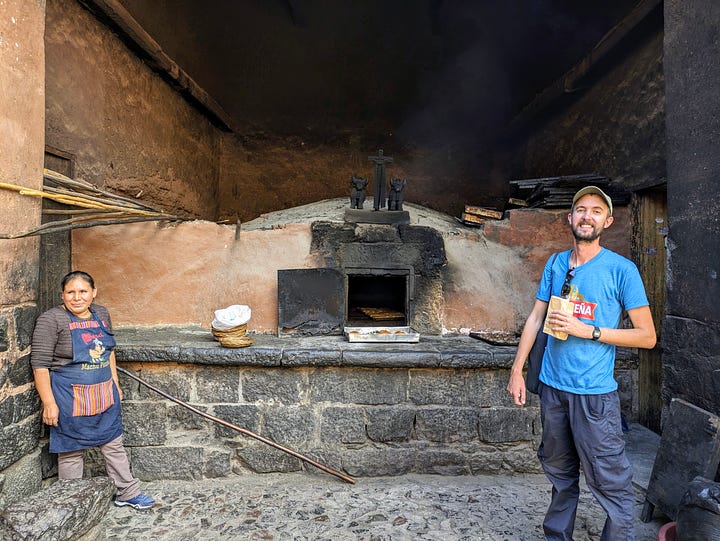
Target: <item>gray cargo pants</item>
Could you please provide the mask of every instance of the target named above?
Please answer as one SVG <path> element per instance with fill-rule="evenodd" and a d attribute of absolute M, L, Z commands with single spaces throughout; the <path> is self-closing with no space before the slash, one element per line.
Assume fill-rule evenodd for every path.
<path fill-rule="evenodd" d="M 579 473 L 582 466 L 588 487 L 608 515 L 600 541 L 630 541 L 634 540 L 633 525 L 634 493 L 632 482 L 632 468 L 625 454 L 625 444 L 622 433 L 619 395 L 615 392 L 599 395 L 581 395 L 560 391 L 551 387 L 541 384 L 540 392 L 543 433 L 538 455 L 545 473 L 553 486 L 551 500 L 543 525 L 546 539 L 550 541 L 571 541 L 579 497 Z"/>

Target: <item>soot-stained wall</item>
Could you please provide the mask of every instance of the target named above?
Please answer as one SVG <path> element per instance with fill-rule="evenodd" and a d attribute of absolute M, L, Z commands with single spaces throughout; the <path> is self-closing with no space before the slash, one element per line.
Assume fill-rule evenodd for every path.
<path fill-rule="evenodd" d="M 252 0 L 214 3 L 211 8 L 195 0 L 178 0 L 171 2 L 119 1 L 172 58 L 190 74 L 235 120 L 235 135 L 224 140 L 219 214 L 222 219 L 248 221 L 263 213 L 347 195 L 350 175 L 368 176 L 373 170 L 366 157 L 381 148 L 396 160 L 390 174 L 407 178 L 406 201 L 459 217 L 465 204 L 503 207 L 507 179 L 490 177 L 490 148 L 512 116 L 537 93 L 577 61 L 635 6 L 636 0 L 610 0 L 601 3 L 515 2 L 439 2 L 435 0 L 339 2 L 330 0 L 296 3 Z"/>
<path fill-rule="evenodd" d="M 221 179 L 219 193 L 219 219 L 246 222 L 266 213 L 339 197 L 350 197 L 352 174 L 369 179 L 366 204 L 371 206 L 374 181 L 374 164 L 367 159 L 382 147 L 348 135 L 323 143 L 309 141 L 297 136 L 262 135 L 249 138 L 227 134 L 222 138 Z M 407 184 L 403 194 L 406 201 L 459 216 L 465 204 L 481 204 L 483 187 L 476 182 L 481 175 L 479 169 L 468 171 L 464 162 L 448 147 L 400 149 L 391 144 L 383 148 L 385 156 L 393 157 L 393 163 L 387 166 L 386 177 L 407 178 Z M 495 200 L 491 198 L 485 201 L 494 204 Z"/>
<path fill-rule="evenodd" d="M 348 90 L 335 89 L 336 99 L 355 112 L 351 121 L 334 122 L 329 130 L 320 112 L 317 117 L 325 125 L 321 136 L 313 124 L 297 130 L 297 121 L 274 105 L 270 112 L 273 119 L 285 119 L 271 129 L 259 128 L 241 114 L 234 134 L 221 131 L 166 81 L 146 65 L 116 34 L 74 0 L 51 0 L 47 7 L 48 28 L 45 38 L 47 54 L 47 144 L 76 156 L 76 175 L 172 213 L 210 220 L 249 221 L 264 213 L 350 194 L 350 175 L 372 177 L 373 164 L 367 159 L 382 147 L 395 161 L 387 175 L 407 178 L 406 200 L 459 214 L 465 203 L 478 204 L 483 190 L 476 180 L 482 176 L 475 143 L 461 143 L 458 134 L 441 134 L 437 123 L 429 130 L 434 143 L 415 146 L 395 141 L 399 123 L 393 120 L 401 109 L 368 111 L 373 105 L 361 105 L 351 79 Z M 276 99 L 279 85 L 298 87 L 296 101 L 312 91 L 288 69 L 281 78 L 251 87 L 250 96 Z M 384 59 L 385 74 L 377 84 L 387 93 L 410 96 L 411 81 L 397 71 L 404 62 Z M 257 112 L 256 102 L 242 94 L 247 111 Z M 338 78 L 329 73 L 324 89 L 334 89 Z M 396 88 L 399 78 L 404 80 L 402 89 Z M 286 40 L 276 33 L 273 42 Z M 355 73 L 363 82 L 368 77 Z M 192 49 L 192 40 L 183 42 Z M 354 73 L 359 68 L 344 68 Z M 299 39 L 309 39 L 303 32 Z"/>
<path fill-rule="evenodd" d="M 46 143 L 58 149 L 76 155 L 76 176 L 130 196 L 171 213 L 212 220 L 217 217 L 219 170 L 219 131 L 200 112 L 148 67 L 111 32 L 75 0 L 49 0 L 47 4 L 45 43 L 46 53 Z"/>
<path fill-rule="evenodd" d="M 175 212 L 212 220 L 247 221 L 268 212 L 347 195 L 350 175 L 372 176 L 372 165 L 366 158 L 381 148 L 396 160 L 388 175 L 408 178 L 405 200 L 458 217 L 466 204 L 503 207 L 508 176 L 491 174 L 490 149 L 514 112 L 568 66 L 580 59 L 631 6 L 630 1 L 618 0 L 599 7 L 567 7 L 568 12 L 519 13 L 511 6 L 458 6 L 430 1 L 413 4 L 372 2 L 356 4 L 320 2 L 309 5 L 251 2 L 215 6 L 209 13 L 203 3 L 178 1 L 168 10 L 162 5 L 130 0 L 120 2 L 158 45 L 227 110 L 234 123 L 234 134 L 221 133 L 141 62 L 114 34 L 72 0 L 54 0 L 48 4 L 48 144 L 77 155 L 79 175 Z M 551 175 L 577 168 L 546 164 Z M 525 50 L 531 42 L 531 61 Z"/>
<path fill-rule="evenodd" d="M 177 0 L 170 11 L 141 0 L 123 0 L 123 4 L 164 49 L 200 83 L 236 120 L 236 135 L 224 140 L 219 215 L 222 219 L 247 221 L 268 212 L 348 195 L 350 175 L 370 176 L 374 168 L 366 157 L 381 148 L 396 161 L 389 175 L 408 177 L 406 200 L 458 216 L 465 203 L 479 204 L 487 179 L 479 137 L 494 133 L 506 104 L 484 107 L 476 92 L 502 99 L 515 90 L 505 82 L 510 66 L 497 59 L 497 52 L 511 49 L 508 43 L 496 47 L 484 27 L 483 8 L 458 8 L 427 0 L 412 3 L 379 1 L 355 2 L 322 1 L 299 4 L 280 2 L 235 2 L 209 8 L 200 2 Z"/>
<path fill-rule="evenodd" d="M 597 64 L 579 86 L 530 122 L 516 127 L 501 161 L 505 165 L 494 173 L 508 178 L 528 178 L 594 172 L 607 176 L 629 189 L 637 186 L 659 184 L 666 179 L 665 154 L 665 121 L 662 14 L 656 10 L 624 39 L 606 59 Z"/>
<path fill-rule="evenodd" d="M 720 415 L 720 315 L 718 274 L 720 270 L 720 221 L 717 210 L 720 206 L 720 160 L 718 156 L 718 142 L 720 138 L 720 67 L 716 60 L 720 54 L 720 43 L 717 36 L 717 22 L 720 17 L 720 6 L 712 0 L 667 0 L 665 4 L 666 33 L 665 42 L 668 172 L 668 211 L 670 219 L 667 313 L 663 328 L 664 380 L 663 396 L 666 401 L 673 397 L 678 397 Z"/>

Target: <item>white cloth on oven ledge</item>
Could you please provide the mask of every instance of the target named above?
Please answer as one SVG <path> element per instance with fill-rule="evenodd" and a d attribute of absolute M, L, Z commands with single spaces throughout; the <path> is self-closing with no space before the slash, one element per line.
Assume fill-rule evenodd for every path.
<path fill-rule="evenodd" d="M 223 309 L 219 309 L 214 312 L 214 318 L 212 322 L 212 327 L 217 330 L 224 331 L 230 330 L 247 323 L 251 317 L 251 310 L 249 306 L 245 305 L 232 305 Z"/>

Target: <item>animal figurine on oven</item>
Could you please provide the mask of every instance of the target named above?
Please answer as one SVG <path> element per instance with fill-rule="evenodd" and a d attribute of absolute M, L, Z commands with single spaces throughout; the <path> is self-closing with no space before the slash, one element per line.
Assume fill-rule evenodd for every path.
<path fill-rule="evenodd" d="M 390 189 L 389 189 L 387 206 L 389 211 L 402 211 L 403 197 L 403 191 L 406 185 L 407 181 L 405 178 L 391 178 L 390 181 Z"/>
<path fill-rule="evenodd" d="M 351 176 L 351 183 L 352 189 L 350 199 L 350 205 L 351 209 L 363 209 L 365 198 L 365 189 L 368 183 L 367 179 L 353 175 Z"/>

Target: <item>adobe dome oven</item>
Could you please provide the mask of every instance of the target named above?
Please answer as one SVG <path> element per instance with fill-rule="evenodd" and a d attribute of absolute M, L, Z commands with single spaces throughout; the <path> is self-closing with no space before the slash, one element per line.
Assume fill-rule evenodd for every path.
<path fill-rule="evenodd" d="M 300 334 L 307 335 L 342 334 L 344 327 L 381 326 L 408 326 L 423 334 L 441 334 L 440 311 L 442 295 L 441 268 L 447 263 L 442 236 L 432 228 L 402 224 L 348 222 L 344 223 L 330 222 L 316 222 L 312 224 L 312 250 L 321 255 L 328 267 L 315 269 L 291 269 L 278 271 L 278 334 Z"/>

